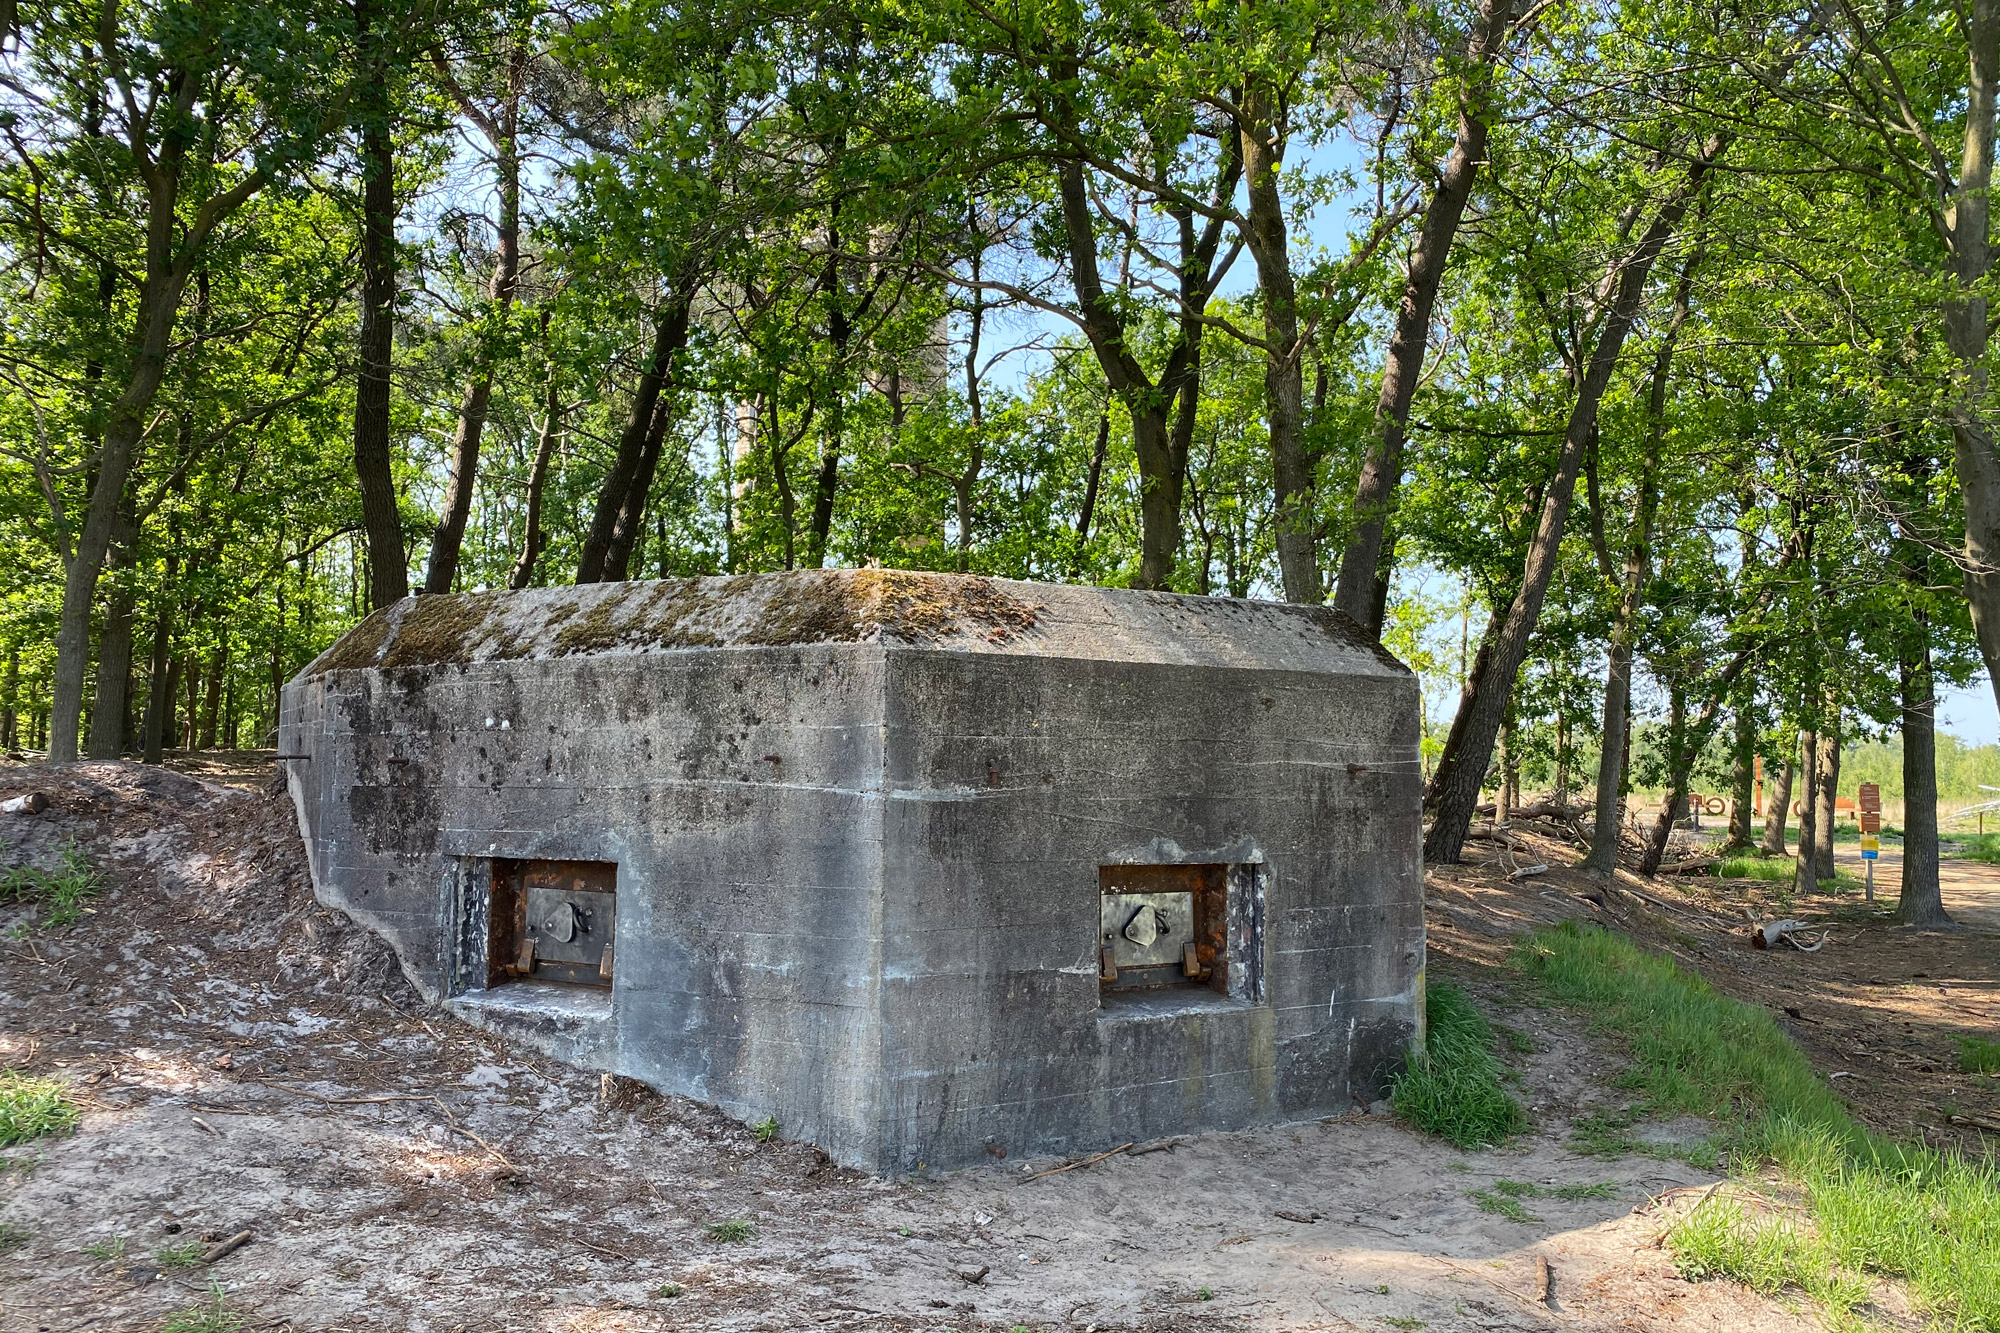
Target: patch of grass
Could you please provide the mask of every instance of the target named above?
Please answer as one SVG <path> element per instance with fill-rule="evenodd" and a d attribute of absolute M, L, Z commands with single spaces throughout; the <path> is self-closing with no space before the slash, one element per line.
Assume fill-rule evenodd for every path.
<path fill-rule="evenodd" d="M 72 1131 L 80 1119 L 80 1108 L 67 1097 L 64 1085 L 57 1080 L 31 1077 L 14 1070 L 0 1071 L 0 1148 L 40 1138 L 66 1134 Z"/>
<path fill-rule="evenodd" d="M 1736 1198 L 1712 1197 L 1669 1233 L 1669 1242 L 1688 1276 L 1727 1276 L 1766 1290 L 1795 1286 L 1844 1319 L 1866 1295 L 1865 1274 L 1902 1278 L 1923 1310 L 1957 1329 L 2000 1330 L 2000 1166 L 1876 1137 L 1860 1126 L 1765 1010 L 1726 997 L 1667 958 L 1641 950 L 1621 935 L 1572 922 L 1528 937 L 1516 960 L 1553 998 L 1592 1015 L 1600 1027 L 1628 1041 L 1634 1060 L 1621 1081 L 1641 1094 L 1640 1115 L 1700 1114 L 1725 1125 L 1732 1161 L 1740 1172 L 1770 1161 L 1799 1189 L 1802 1207 L 1749 1210 Z"/>
<path fill-rule="evenodd" d="M 0 902 L 18 899 L 39 899 L 46 905 L 45 926 L 54 928 L 72 924 L 81 918 L 83 900 L 100 891 L 103 885 L 73 837 L 65 840 L 58 852 L 58 865 L 53 871 L 30 866 L 13 867 L 0 876 Z"/>
<path fill-rule="evenodd" d="M 1959 859 L 1979 861 L 1991 864 L 2000 864 L 2000 833 L 1951 833 L 1941 843 L 1940 854 L 1947 859 Z"/>
<path fill-rule="evenodd" d="M 1468 1191 L 1468 1196 L 1482 1212 L 1493 1214 L 1518 1223 L 1534 1223 L 1540 1220 L 1520 1203 L 1519 1199 L 1498 1191 Z"/>
<path fill-rule="evenodd" d="M 84 1247 L 83 1252 L 86 1256 L 101 1262 L 115 1262 L 124 1258 L 126 1253 L 126 1243 L 123 1238 L 115 1237 L 108 1240 L 92 1242 Z"/>
<path fill-rule="evenodd" d="M 31 1234 L 27 1228 L 13 1223 L 0 1223 L 0 1253 L 6 1253 L 24 1246 L 30 1238 Z"/>
<path fill-rule="evenodd" d="M 1960 1064 L 1962 1072 L 1978 1074 L 2000 1074 L 2000 1041 L 1976 1037 L 1959 1037 L 1958 1042 L 1960 1050 Z"/>
<path fill-rule="evenodd" d="M 1716 867 L 1716 876 L 1725 879 L 1746 879 L 1769 882 L 1787 882 L 1795 878 L 1795 861 L 1789 857 L 1767 857 L 1747 853 L 1722 860 Z"/>
<path fill-rule="evenodd" d="M 685 1287 L 677 1282 L 670 1281 L 662 1284 L 653 1290 L 653 1296 L 662 1299 L 670 1299 L 677 1298 L 685 1294 Z"/>
<path fill-rule="evenodd" d="M 1204 1285 L 1196 1293 L 1198 1300 L 1205 1302 L 1214 1299 L 1215 1294 L 1211 1287 Z"/>
<path fill-rule="evenodd" d="M 1382 1322 L 1388 1326 L 1402 1330 L 1411 1331 L 1420 1330 L 1428 1326 L 1425 1321 L 1412 1317 L 1382 1316 Z"/>
<path fill-rule="evenodd" d="M 755 1238 L 757 1234 L 755 1226 L 747 1220 L 732 1219 L 710 1224 L 705 1227 L 705 1233 L 712 1239 L 727 1243 L 743 1243 Z"/>
<path fill-rule="evenodd" d="M 779 1133 L 779 1124 L 775 1117 L 768 1117 L 751 1127 L 754 1136 L 757 1142 L 762 1143 L 772 1141 Z"/>
<path fill-rule="evenodd" d="M 163 1268 L 169 1269 L 186 1268 L 198 1265 L 205 1248 L 200 1240 L 191 1240 L 175 1245 L 163 1247 L 154 1252 L 154 1259 Z"/>
<path fill-rule="evenodd" d="M 1424 1051 L 1413 1056 L 1391 1084 L 1391 1099 L 1398 1114 L 1417 1127 L 1463 1148 L 1497 1144 L 1528 1127 L 1528 1118 L 1517 1101 L 1501 1085 L 1505 1067 L 1494 1052 L 1494 1036 L 1488 1022 L 1462 990 L 1445 983 L 1429 983 L 1426 988 L 1428 1030 Z"/>
<path fill-rule="evenodd" d="M 162 1326 L 161 1333 L 237 1333 L 245 1327 L 245 1319 L 229 1308 L 223 1290 L 219 1284 L 210 1283 L 205 1303 L 170 1315 Z"/>

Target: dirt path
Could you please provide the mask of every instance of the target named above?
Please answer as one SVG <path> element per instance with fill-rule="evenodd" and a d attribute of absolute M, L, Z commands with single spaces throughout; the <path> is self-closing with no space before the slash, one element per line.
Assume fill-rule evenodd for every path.
<path fill-rule="evenodd" d="M 20 904 L 0 911 L 0 930 L 26 929 L 0 948 L 0 1064 L 65 1079 L 89 1107 L 77 1134 L 0 1153 L 0 1330 L 13 1333 L 157 1333 L 168 1312 L 195 1305 L 212 1279 L 250 1328 L 411 1333 L 609 1333 L 630 1330 L 1274 1330 L 1807 1330 L 1818 1325 L 1792 1301 L 1766 1301 L 1733 1284 L 1680 1282 L 1658 1238 L 1715 1177 L 1668 1157 L 1587 1158 L 1567 1146 L 1574 1116 L 1620 1102 L 1617 1055 L 1577 1019 L 1510 1000 L 1500 979 L 1481 992 L 1532 1051 L 1507 1054 L 1537 1129 L 1501 1149 L 1459 1153 L 1376 1114 L 1186 1139 L 1032 1181 L 1052 1160 L 882 1181 L 835 1167 L 808 1144 L 767 1142 L 698 1103 L 652 1097 L 627 1110 L 602 1105 L 596 1080 L 421 1009 L 379 942 L 309 899 L 290 812 L 283 802 L 131 765 L 81 764 L 57 773 L 0 771 L 0 797 L 35 783 L 56 797 L 46 815 L 0 824 L 0 862 L 43 861 L 74 835 L 110 881 L 80 926 L 48 931 Z M 1503 938 L 1531 916 L 1580 912 L 1533 890 L 1438 916 L 1438 933 Z M 246 1229 L 255 1239 L 210 1269 L 186 1264 L 190 1252 Z M 1553 1265 L 1559 1312 L 1539 1302 L 1539 1259 Z M 1559 1186 L 1602 1186 L 1592 1198 L 1520 1197 Z M 721 1222 L 748 1222 L 754 1233 L 734 1244 L 710 1231 Z M 1476 958 L 1443 950 L 1441 966 L 1476 969 Z"/>
<path fill-rule="evenodd" d="M 1948 858 L 1941 861 L 1939 871 L 1940 888 L 1946 911 L 1957 923 L 1983 931 L 2000 932 L 2000 866 L 1978 861 Z M 1902 851 L 1900 845 L 1885 843 L 1876 864 L 1875 881 L 1878 898 L 1895 899 L 1901 890 Z M 1857 843 L 1835 843 L 1835 856 L 1838 869 L 1859 879 L 1866 873 Z"/>

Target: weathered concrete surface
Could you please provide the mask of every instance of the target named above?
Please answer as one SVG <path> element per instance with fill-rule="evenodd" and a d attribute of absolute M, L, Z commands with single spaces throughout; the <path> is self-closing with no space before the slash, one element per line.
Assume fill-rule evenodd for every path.
<path fill-rule="evenodd" d="M 881 570 L 813 572 L 407 600 L 370 618 L 285 688 L 281 743 L 304 829 L 317 893 L 385 934 L 419 987 L 472 1021 L 518 1033 L 568 1061 L 631 1075 L 819 1143 L 841 1162 L 881 1171 L 1110 1146 L 1129 1139 L 1338 1113 L 1370 1098 L 1421 1022 L 1422 941 L 1417 682 L 1331 610 Z M 1126 863 L 1236 865 L 1260 900 L 1258 926 L 1226 994 L 1185 989 L 1099 996 L 1098 867 Z M 485 990 L 482 880 L 492 857 L 616 862 L 618 948 L 611 992 L 513 982 Z"/>

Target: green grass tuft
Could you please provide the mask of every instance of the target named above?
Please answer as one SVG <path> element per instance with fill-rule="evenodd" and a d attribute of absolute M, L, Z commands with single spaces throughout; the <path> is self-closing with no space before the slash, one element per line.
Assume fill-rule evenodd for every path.
<path fill-rule="evenodd" d="M 1463 1148 L 1497 1144 L 1528 1127 L 1528 1118 L 1517 1101 L 1500 1086 L 1506 1069 L 1494 1052 L 1494 1033 L 1465 992 L 1446 983 L 1433 983 L 1426 986 L 1428 1029 L 1424 1052 L 1413 1057 L 1391 1085 L 1391 1099 L 1398 1113 L 1413 1125 Z"/>
<path fill-rule="evenodd" d="M 743 1243 L 755 1238 L 757 1233 L 754 1224 L 737 1218 L 707 1225 L 705 1231 L 710 1238 L 727 1243 Z"/>
<path fill-rule="evenodd" d="M 768 1117 L 751 1127 L 755 1140 L 761 1144 L 775 1139 L 779 1132 L 779 1124 L 775 1117 Z"/>
<path fill-rule="evenodd" d="M 0 876 L 0 901 L 38 899 L 47 905 L 45 925 L 54 928 L 72 924 L 81 918 L 83 900 L 99 891 L 102 885 L 86 857 L 73 839 L 66 839 L 58 854 L 59 866 L 52 871 L 30 866 L 13 867 Z"/>
<path fill-rule="evenodd" d="M 1623 1081 L 1642 1095 L 1641 1114 L 1704 1114 L 1729 1127 L 1731 1153 L 1740 1172 L 1768 1160 L 1799 1186 L 1804 1208 L 1753 1211 L 1733 1197 L 1712 1196 L 1668 1234 L 1677 1261 L 1689 1277 L 1730 1277 L 1768 1292 L 1796 1286 L 1844 1321 L 1867 1295 L 1866 1274 L 1903 1278 L 1923 1310 L 1956 1329 L 2000 1331 L 2000 1170 L 1994 1163 L 1883 1140 L 1862 1128 L 1765 1011 L 1719 994 L 1702 979 L 1600 927 L 1567 924 L 1529 936 L 1516 960 L 1557 999 L 1593 1015 L 1601 1027 L 1628 1040 L 1634 1059 Z"/>
<path fill-rule="evenodd" d="M 1790 858 L 1768 857 L 1746 854 L 1728 858 L 1719 863 L 1716 869 L 1717 876 L 1726 879 L 1746 879 L 1770 882 L 1785 882 L 1795 878 L 1795 861 Z"/>
<path fill-rule="evenodd" d="M 210 1283 L 205 1303 L 171 1315 L 162 1326 L 161 1333 L 237 1333 L 245 1327 L 245 1319 L 229 1308 L 223 1291 L 219 1284 Z"/>
<path fill-rule="evenodd" d="M 0 1148 L 43 1137 L 68 1134 L 80 1120 L 80 1110 L 65 1094 L 64 1084 L 52 1079 L 30 1077 L 12 1070 L 0 1072 Z"/>
<path fill-rule="evenodd" d="M 205 1248 L 200 1240 L 191 1240 L 162 1248 L 155 1252 L 154 1259 L 162 1268 L 169 1269 L 186 1268 L 198 1265 Z"/>
<path fill-rule="evenodd" d="M 1960 1064 L 1962 1072 L 1978 1074 L 2000 1074 L 2000 1041 L 1977 1037 L 1959 1037 L 1958 1042 L 1960 1050 Z"/>

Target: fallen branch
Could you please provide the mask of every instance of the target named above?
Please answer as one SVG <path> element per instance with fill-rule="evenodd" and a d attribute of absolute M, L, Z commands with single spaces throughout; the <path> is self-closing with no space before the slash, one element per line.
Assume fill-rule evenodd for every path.
<path fill-rule="evenodd" d="M 1114 1156 L 1127 1151 L 1135 1146 L 1134 1142 L 1129 1142 L 1106 1152 L 1027 1176 L 1019 1183 L 1024 1184 L 1043 1177 L 1093 1165 Z"/>
<path fill-rule="evenodd" d="M 1782 941 L 1803 952 L 1815 952 L 1827 943 L 1828 933 L 1824 928 L 1814 928 L 1799 920 L 1785 919 L 1766 923 L 1753 929 L 1750 940 L 1753 947 L 1759 949 L 1770 949 Z M 1802 942 L 1800 936 L 1809 933 L 1817 935 L 1810 943 Z"/>
<path fill-rule="evenodd" d="M 1954 1125 L 1961 1125 L 1991 1132 L 2000 1132 L 2000 1122 L 1983 1116 L 1958 1114 L 1946 1114 L 1947 1122 Z"/>
<path fill-rule="evenodd" d="M 214 1245 L 202 1255 L 199 1262 L 203 1265 L 211 1265 L 249 1244 L 253 1238 L 253 1233 L 246 1228 Z"/>

